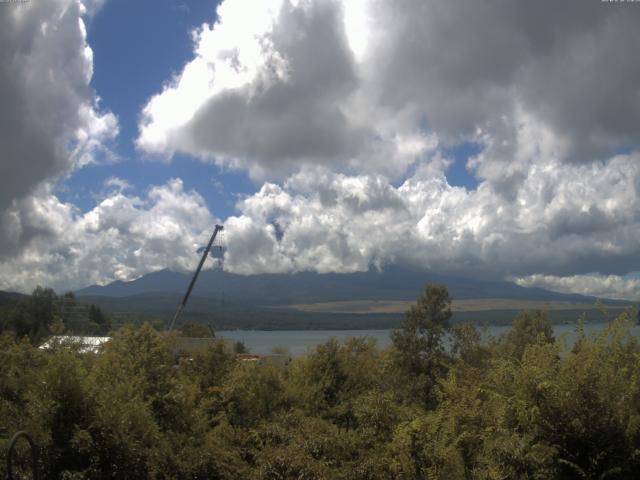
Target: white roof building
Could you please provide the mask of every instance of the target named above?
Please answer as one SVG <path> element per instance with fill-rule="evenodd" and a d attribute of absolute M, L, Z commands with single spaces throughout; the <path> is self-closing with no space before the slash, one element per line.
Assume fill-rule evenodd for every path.
<path fill-rule="evenodd" d="M 38 348 L 44 350 L 49 350 L 60 346 L 75 347 L 81 353 L 99 353 L 103 344 L 111 340 L 111 337 L 101 336 L 78 336 L 56 335 L 51 337 Z"/>

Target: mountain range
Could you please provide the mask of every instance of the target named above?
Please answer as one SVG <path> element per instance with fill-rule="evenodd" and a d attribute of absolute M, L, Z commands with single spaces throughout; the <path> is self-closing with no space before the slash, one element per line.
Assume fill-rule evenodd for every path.
<path fill-rule="evenodd" d="M 446 285 L 453 299 L 485 299 L 492 298 L 545 301 L 564 301 L 578 303 L 593 303 L 597 299 L 576 294 L 564 294 L 537 288 L 524 288 L 510 282 L 453 277 L 423 272 L 397 267 L 391 267 L 381 271 L 373 269 L 366 272 L 320 274 L 312 272 L 303 272 L 292 274 L 239 275 L 216 269 L 202 271 L 191 295 L 214 299 L 224 298 L 227 302 L 249 305 L 282 306 L 298 304 L 361 300 L 416 300 L 427 283 L 440 283 Z M 168 294 L 184 294 L 193 275 L 161 270 L 128 282 L 117 281 L 104 286 L 92 286 L 76 291 L 77 296 L 91 296 L 122 297 L 163 293 Z"/>
<path fill-rule="evenodd" d="M 537 288 L 523 288 L 511 282 L 448 276 L 397 267 L 389 267 L 382 271 L 371 269 L 365 272 L 320 274 L 314 273 L 239 275 L 216 269 L 203 271 L 200 275 L 181 319 L 200 321 L 220 330 L 237 328 L 267 330 L 396 328 L 409 303 L 415 301 L 427 283 L 438 283 L 446 285 L 453 300 L 454 321 L 469 321 L 484 324 L 509 324 L 520 310 L 534 308 L 546 309 L 552 321 L 557 323 L 574 322 L 585 312 L 589 321 L 597 321 L 602 317 L 595 307 L 596 298 L 574 294 L 564 294 Z M 161 270 L 128 282 L 118 281 L 102 286 L 91 286 L 75 292 L 82 302 L 95 304 L 112 315 L 116 324 L 152 319 L 166 323 L 171 319 L 193 275 Z M 616 309 L 624 308 L 629 303 L 607 300 L 607 306 Z"/>

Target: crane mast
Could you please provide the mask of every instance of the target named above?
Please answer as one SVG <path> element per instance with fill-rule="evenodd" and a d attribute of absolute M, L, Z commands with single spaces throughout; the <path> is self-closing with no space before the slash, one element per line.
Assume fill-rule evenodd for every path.
<path fill-rule="evenodd" d="M 168 330 L 171 331 L 175 325 L 176 322 L 185 307 L 192 290 L 208 254 L 218 233 L 225 228 L 221 225 L 215 225 L 215 228 L 207 246 L 204 251 L 202 256 L 185 294 L 169 326 Z"/>

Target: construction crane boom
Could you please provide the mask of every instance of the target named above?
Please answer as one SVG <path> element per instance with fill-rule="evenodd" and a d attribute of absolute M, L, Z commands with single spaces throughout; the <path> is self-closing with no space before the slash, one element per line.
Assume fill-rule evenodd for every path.
<path fill-rule="evenodd" d="M 186 304 L 200 272 L 208 254 L 218 233 L 223 230 L 223 225 L 216 225 L 212 235 L 206 248 L 205 248 L 202 256 L 187 290 L 169 326 L 168 330 L 171 331 L 175 325 L 175 324 Z"/>

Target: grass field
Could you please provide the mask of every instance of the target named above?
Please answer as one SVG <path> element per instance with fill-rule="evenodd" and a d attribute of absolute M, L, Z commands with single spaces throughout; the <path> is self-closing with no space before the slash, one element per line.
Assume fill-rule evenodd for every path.
<path fill-rule="evenodd" d="M 452 307 L 452 312 L 477 312 L 503 310 L 529 310 L 538 309 L 550 311 L 577 310 L 592 310 L 596 306 L 591 303 L 581 303 L 558 301 L 547 301 L 504 299 L 496 299 L 471 299 L 453 300 Z M 367 314 L 398 313 L 404 313 L 413 302 L 401 301 L 360 300 L 356 301 L 349 301 L 305 304 L 294 304 L 289 307 L 293 309 L 306 312 Z M 606 305 L 606 309 L 618 311 L 626 306 L 616 305 Z"/>

